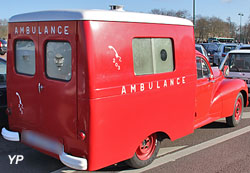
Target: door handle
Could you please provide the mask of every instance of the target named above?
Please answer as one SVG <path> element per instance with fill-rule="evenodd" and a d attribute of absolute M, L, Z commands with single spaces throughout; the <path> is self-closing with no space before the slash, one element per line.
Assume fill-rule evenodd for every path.
<path fill-rule="evenodd" d="M 41 93 L 41 92 L 44 88 L 44 86 L 40 83 L 38 83 L 38 92 Z"/>

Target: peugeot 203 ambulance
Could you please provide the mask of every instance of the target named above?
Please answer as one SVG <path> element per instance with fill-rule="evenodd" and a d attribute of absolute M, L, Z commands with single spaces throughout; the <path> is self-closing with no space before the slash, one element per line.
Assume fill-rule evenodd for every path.
<path fill-rule="evenodd" d="M 9 128 L 2 128 L 2 134 L 5 139 L 12 141 L 20 141 L 42 152 L 59 159 L 67 166 L 81 170 L 96 170 L 125 160 L 132 167 L 139 168 L 150 164 L 155 158 L 159 149 L 161 140 L 165 138 L 175 140 L 191 133 L 197 128 L 223 117 L 227 117 L 227 123 L 232 126 L 237 126 L 242 116 L 243 106 L 247 106 L 248 91 L 244 81 L 236 79 L 225 79 L 221 71 L 211 67 L 205 57 L 195 51 L 193 24 L 188 20 L 172 17 L 120 11 L 82 10 L 78 11 L 46 11 L 22 14 L 14 16 L 9 20 L 8 49 L 7 78 L 7 89 Z"/>

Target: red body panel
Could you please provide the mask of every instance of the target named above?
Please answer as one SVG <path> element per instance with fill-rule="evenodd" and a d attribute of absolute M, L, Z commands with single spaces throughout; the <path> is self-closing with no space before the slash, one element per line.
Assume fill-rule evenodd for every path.
<path fill-rule="evenodd" d="M 90 148 L 89 169 L 93 169 L 100 168 L 106 165 L 127 159 L 132 157 L 138 145 L 144 138 L 153 133 L 162 131 L 168 134 L 172 140 L 179 138 L 193 132 L 194 108 L 196 77 L 195 61 L 190 61 L 189 57 L 194 57 L 194 51 L 193 28 L 185 26 L 164 25 L 156 24 L 127 23 L 101 22 L 86 22 L 83 23 L 85 27 L 88 57 L 88 67 L 96 67 L 94 68 L 89 68 L 90 104 Z M 132 40 L 139 37 L 145 37 L 170 38 L 174 41 L 175 68 L 174 72 L 152 75 L 135 76 L 133 69 L 133 63 Z M 115 55 L 114 51 L 108 48 L 110 46 L 114 47 L 122 59 L 119 72 L 115 67 L 112 60 Z M 169 79 L 174 79 L 174 86 L 170 86 Z M 176 81 L 181 82 L 183 77 L 185 83 L 178 85 Z M 139 90 L 142 83 L 145 87 L 144 91 Z M 168 87 L 164 87 L 164 80 L 168 81 Z M 131 91 L 131 87 L 136 87 L 136 89 Z M 122 93 L 122 88 L 127 91 Z M 150 89 L 149 85 L 153 88 Z"/>
<path fill-rule="evenodd" d="M 244 95 L 245 103 L 245 107 L 248 103 L 248 95 L 247 97 L 248 90 L 247 86 L 243 80 L 237 80 L 225 79 L 221 71 L 216 67 L 211 68 L 209 65 L 212 77 L 210 78 L 197 79 L 196 100 L 196 108 L 195 112 L 196 112 L 195 124 L 194 128 L 198 128 L 216 120 L 220 118 L 227 117 L 233 115 L 235 101 L 238 94 L 240 91 Z M 197 52 L 196 51 L 196 56 L 201 57 L 209 64 L 209 63 L 204 56 Z"/>
<path fill-rule="evenodd" d="M 55 22 L 10 23 L 9 27 L 8 74 L 7 84 L 8 88 L 8 106 L 13 111 L 9 118 L 10 130 L 21 132 L 25 129 L 37 131 L 48 136 L 56 138 L 65 146 L 64 151 L 74 156 L 85 157 L 88 161 L 88 170 L 95 170 L 131 158 L 142 140 L 153 133 L 164 132 L 173 140 L 192 133 L 194 129 L 209 122 L 214 119 L 231 115 L 237 93 L 241 91 L 247 93 L 247 86 L 239 80 L 225 80 L 220 71 L 214 73 L 214 83 L 205 80 L 197 82 L 197 75 L 195 59 L 195 51 L 193 27 L 178 25 L 155 24 L 120 22 L 88 21 L 62 21 Z M 133 38 L 169 38 L 173 41 L 174 71 L 160 74 L 136 76 L 134 72 L 132 42 Z M 45 65 L 45 48 L 47 41 L 68 41 L 72 48 L 72 75 L 71 80 L 67 82 L 51 79 L 46 76 Z M 34 76 L 26 76 L 15 73 L 15 64 L 14 45 L 16 39 L 26 39 L 33 40 L 36 48 L 36 72 Z M 15 27 L 22 27 L 33 26 L 40 27 L 40 33 L 32 34 L 15 34 Z M 24 106 L 24 115 L 20 117 L 18 107 L 18 99 L 14 92 L 20 92 Z M 48 34 L 42 29 L 52 25 L 60 31 L 55 34 Z M 112 59 L 118 55 L 122 60 L 117 66 Z M 79 132 L 85 132 L 86 140 L 80 141 Z M 39 94 L 38 89 L 39 82 L 44 88 Z M 65 34 L 62 34 L 64 26 L 68 26 Z M 199 119 L 195 119 L 198 111 Z"/>

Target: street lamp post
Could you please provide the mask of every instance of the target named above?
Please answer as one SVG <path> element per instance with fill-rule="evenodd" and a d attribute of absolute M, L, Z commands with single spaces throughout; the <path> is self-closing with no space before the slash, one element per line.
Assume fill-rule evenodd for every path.
<path fill-rule="evenodd" d="M 240 17 L 240 43 L 241 41 L 241 20 L 244 15 L 243 13 L 238 13 L 238 14 Z"/>
<path fill-rule="evenodd" d="M 195 0 L 193 0 L 193 23 L 195 27 Z"/>

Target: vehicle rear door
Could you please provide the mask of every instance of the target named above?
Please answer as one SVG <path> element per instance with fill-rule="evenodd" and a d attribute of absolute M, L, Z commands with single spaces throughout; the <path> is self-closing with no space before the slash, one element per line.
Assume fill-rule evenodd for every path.
<path fill-rule="evenodd" d="M 14 116 L 10 116 L 10 122 L 12 126 L 21 129 L 33 130 L 56 137 L 61 137 L 66 136 L 72 138 L 76 138 L 77 109 L 76 76 L 76 51 L 76 37 L 77 21 L 61 21 L 59 22 L 41 22 L 19 23 L 12 23 L 9 25 L 11 32 L 9 36 L 9 50 L 8 59 L 11 59 L 8 63 L 8 96 L 9 100 L 8 104 Z"/>
<path fill-rule="evenodd" d="M 9 26 L 10 33 L 9 36 L 8 55 L 7 72 L 7 90 L 8 106 L 11 110 L 12 116 L 9 117 L 9 123 L 12 124 L 12 127 L 19 128 L 36 128 L 38 123 L 40 103 L 39 94 L 37 91 L 37 84 L 39 80 L 39 76 L 38 45 L 38 33 L 34 32 L 34 28 L 38 28 L 38 23 L 36 22 L 31 23 L 10 23 Z"/>
<path fill-rule="evenodd" d="M 76 50 L 76 31 L 77 21 L 69 21 L 65 22 L 59 21 L 61 22 L 38 22 L 41 29 L 41 35 L 39 35 L 39 59 L 40 67 L 39 71 L 40 77 L 36 84 L 37 90 L 40 100 L 40 121 L 42 130 L 47 133 L 62 137 L 65 136 L 72 138 L 76 138 L 77 130 L 77 92 L 76 88 L 77 84 L 76 77 L 76 69 L 77 71 L 76 63 L 77 59 Z"/>

